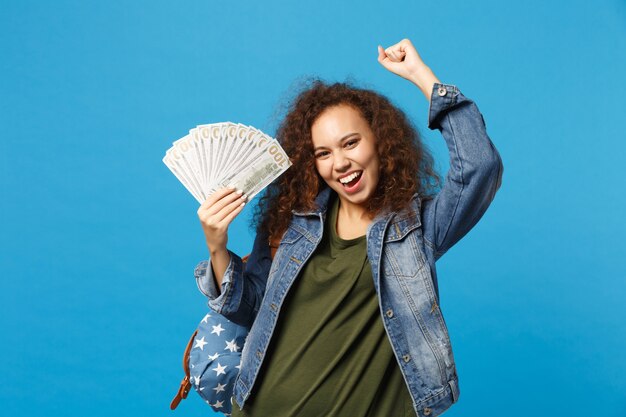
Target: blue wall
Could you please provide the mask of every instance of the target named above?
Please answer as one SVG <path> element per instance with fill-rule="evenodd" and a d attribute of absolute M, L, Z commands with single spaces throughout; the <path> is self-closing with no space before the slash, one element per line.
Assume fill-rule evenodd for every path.
<path fill-rule="evenodd" d="M 608 417 L 626 416 L 626 327 L 625 318 L 626 280 L 625 221 L 618 211 L 624 204 L 626 29 L 626 3 L 622 0 L 579 1 L 474 2 L 460 1 L 333 2 L 151 1 L 23 1 L 3 1 L 0 16 L 1 187 L 0 396 L 4 416 L 171 416 L 168 405 L 182 375 L 180 360 L 186 341 L 207 308 L 192 276 L 193 267 L 208 255 L 196 212 L 198 205 L 160 160 L 171 143 L 197 124 L 228 120 L 249 124 L 274 135 L 280 106 L 293 81 L 308 74 L 341 81 L 350 77 L 387 95 L 413 119 L 436 156 L 441 174 L 448 170 L 447 149 L 439 133 L 426 128 L 428 103 L 416 87 L 385 70 L 377 61 L 377 45 L 389 46 L 407 36 L 443 83 L 456 84 L 483 112 L 490 136 L 503 157 L 505 169 L 502 187 L 482 221 L 438 262 L 442 308 L 449 326 L 460 378 L 461 397 L 448 416 L 600 415 Z M 236 220 L 230 231 L 230 248 L 243 255 L 251 249 L 253 235 L 248 227 L 251 205 Z M 212 416 L 210 408 L 193 392 L 175 413 L 181 415 Z"/>

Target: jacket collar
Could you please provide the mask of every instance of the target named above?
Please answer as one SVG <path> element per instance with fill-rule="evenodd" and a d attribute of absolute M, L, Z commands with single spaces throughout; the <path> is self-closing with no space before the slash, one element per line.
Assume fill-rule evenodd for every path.
<path fill-rule="evenodd" d="M 298 211 L 292 210 L 292 214 L 300 216 L 318 216 L 321 214 L 325 214 L 331 196 L 334 192 L 329 186 L 325 185 L 323 189 L 319 192 L 315 199 L 315 204 L 316 208 L 311 211 Z"/>
<path fill-rule="evenodd" d="M 411 203 L 412 212 L 408 210 L 404 210 L 400 212 L 387 212 L 379 213 L 368 227 L 368 230 L 375 226 L 389 224 L 389 230 L 387 240 L 395 240 L 400 239 L 406 235 L 409 231 L 421 225 L 420 214 L 421 215 L 419 193 L 415 193 L 412 198 Z M 293 210 L 292 213 L 297 216 L 317 216 L 315 217 L 325 216 L 332 193 L 335 193 L 329 186 L 325 185 L 316 197 L 315 202 L 316 208 L 311 211 L 297 211 Z"/>

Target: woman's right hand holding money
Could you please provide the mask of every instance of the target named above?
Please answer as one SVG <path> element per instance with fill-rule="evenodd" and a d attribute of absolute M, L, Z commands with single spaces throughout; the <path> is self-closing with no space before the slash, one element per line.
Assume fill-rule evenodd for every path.
<path fill-rule="evenodd" d="M 230 261 L 230 257 L 226 248 L 228 237 L 228 228 L 233 219 L 241 212 L 245 204 L 247 197 L 239 190 L 231 187 L 219 189 L 206 199 L 197 211 L 204 233 L 211 260 L 215 278 L 221 290 L 221 284 L 224 273 Z"/>

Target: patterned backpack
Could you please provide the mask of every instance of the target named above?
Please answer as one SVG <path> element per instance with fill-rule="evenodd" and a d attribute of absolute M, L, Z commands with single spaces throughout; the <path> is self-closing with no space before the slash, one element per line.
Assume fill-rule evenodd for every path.
<path fill-rule="evenodd" d="M 209 406 L 215 411 L 229 416 L 232 410 L 232 392 L 240 367 L 241 352 L 247 336 L 249 329 L 232 322 L 225 317 L 211 310 L 200 322 L 188 342 L 183 357 L 183 368 L 185 375 L 176 394 L 169 407 L 173 410 L 177 407 L 181 400 L 186 398 L 192 386 Z M 278 246 L 270 245 L 272 259 Z M 241 259 L 246 265 L 248 255 Z"/>

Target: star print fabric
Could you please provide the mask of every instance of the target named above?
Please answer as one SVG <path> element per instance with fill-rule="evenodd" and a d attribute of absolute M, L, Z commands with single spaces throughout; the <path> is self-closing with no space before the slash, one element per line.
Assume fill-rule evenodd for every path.
<path fill-rule="evenodd" d="M 234 384 L 240 368 L 241 351 L 249 330 L 230 321 L 224 317 L 214 312 L 210 312 L 200 322 L 189 357 L 190 378 L 192 385 L 198 393 L 213 410 L 229 416 L 232 410 L 231 398 Z"/>

